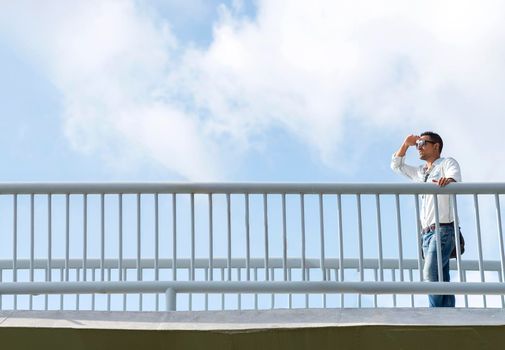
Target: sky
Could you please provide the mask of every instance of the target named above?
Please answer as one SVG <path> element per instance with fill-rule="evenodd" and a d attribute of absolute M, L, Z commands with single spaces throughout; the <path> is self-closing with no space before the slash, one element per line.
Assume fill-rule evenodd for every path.
<path fill-rule="evenodd" d="M 459 160 L 465 181 L 501 181 L 505 168 L 495 161 L 500 158 L 505 64 L 503 1 L 441 1 L 314 1 L 309 4 L 305 1 L 137 1 L 29 1 L 0 1 L 0 122 L 3 170 L 0 181 L 275 181 L 390 182 L 405 181 L 390 171 L 389 159 L 407 134 L 431 130 L 439 132 L 445 140 L 445 154 Z M 409 162 L 418 164 L 414 151 L 410 151 Z M 479 167 L 471 164 L 479 158 Z"/>
<path fill-rule="evenodd" d="M 505 175 L 502 157 L 502 134 L 505 126 L 503 96 L 505 89 L 505 1 L 417 1 L 252 0 L 164 0 L 0 1 L 0 157 L 2 167 L 0 182 L 45 181 L 68 181 L 337 182 L 407 182 L 389 169 L 391 157 L 408 134 L 430 130 L 440 133 L 444 140 L 444 156 L 452 156 L 460 162 L 464 182 L 501 182 Z M 412 149 L 406 157 L 411 164 L 421 164 Z"/>

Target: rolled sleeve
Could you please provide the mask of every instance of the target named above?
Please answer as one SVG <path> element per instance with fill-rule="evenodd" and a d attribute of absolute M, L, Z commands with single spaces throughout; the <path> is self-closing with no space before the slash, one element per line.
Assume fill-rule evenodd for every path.
<path fill-rule="evenodd" d="M 393 154 L 391 162 L 391 166 L 392 170 L 396 172 L 404 175 L 411 179 L 415 180 L 417 179 L 417 175 L 418 169 L 415 167 L 405 164 L 405 157 L 399 157 L 394 154 Z"/>
<path fill-rule="evenodd" d="M 455 180 L 457 182 L 461 182 L 462 180 L 461 172 L 459 164 L 455 159 L 451 158 L 447 158 L 445 163 L 444 166 L 444 174 L 446 178 L 451 178 Z"/>
<path fill-rule="evenodd" d="M 393 154 L 392 157 L 391 164 L 391 168 L 393 171 L 400 172 L 400 169 L 401 167 L 404 163 L 404 157 L 398 157 Z"/>

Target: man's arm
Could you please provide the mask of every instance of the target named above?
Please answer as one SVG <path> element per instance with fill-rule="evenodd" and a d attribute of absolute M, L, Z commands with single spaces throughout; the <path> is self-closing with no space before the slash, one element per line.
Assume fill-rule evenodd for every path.
<path fill-rule="evenodd" d="M 409 147 L 415 145 L 417 140 L 420 138 L 419 136 L 410 134 L 412 135 L 407 136 L 403 143 L 400 147 L 397 152 L 394 153 L 393 158 L 391 162 L 391 167 L 395 172 L 399 172 L 412 179 L 417 181 L 417 174 L 418 168 L 405 164 L 404 159 L 406 153 Z"/>
<path fill-rule="evenodd" d="M 403 143 L 398 150 L 394 155 L 396 157 L 403 157 L 405 156 L 407 151 L 410 146 L 414 146 L 415 145 L 417 140 L 421 138 L 420 137 L 412 134 L 407 136 Z"/>
<path fill-rule="evenodd" d="M 438 180 L 438 184 L 441 188 L 452 182 L 460 182 L 461 180 L 461 173 L 459 164 L 455 159 L 451 158 L 447 158 L 444 163 L 443 165 L 444 169 L 444 177 L 443 177 Z"/>

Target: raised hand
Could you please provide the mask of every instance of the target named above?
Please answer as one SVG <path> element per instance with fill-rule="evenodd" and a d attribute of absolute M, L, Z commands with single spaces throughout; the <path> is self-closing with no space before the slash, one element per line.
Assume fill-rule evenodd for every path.
<path fill-rule="evenodd" d="M 417 143 L 415 142 L 420 139 L 420 136 L 412 134 L 411 134 L 407 136 L 404 141 L 404 144 L 409 146 L 413 146 Z"/>

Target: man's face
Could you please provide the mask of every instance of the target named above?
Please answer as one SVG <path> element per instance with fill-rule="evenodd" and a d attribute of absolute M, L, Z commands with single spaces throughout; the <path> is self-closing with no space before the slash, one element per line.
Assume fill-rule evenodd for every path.
<path fill-rule="evenodd" d="M 418 142 L 417 146 L 416 146 L 418 150 L 420 159 L 423 160 L 428 160 L 439 156 L 439 152 L 438 149 L 439 145 L 435 144 L 430 138 L 429 136 L 425 135 L 421 136 Z"/>

